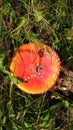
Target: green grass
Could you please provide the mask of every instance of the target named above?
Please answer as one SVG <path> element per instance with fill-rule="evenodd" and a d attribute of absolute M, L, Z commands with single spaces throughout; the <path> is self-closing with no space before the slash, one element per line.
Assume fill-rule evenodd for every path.
<path fill-rule="evenodd" d="M 38 44 L 41 42 L 52 47 L 53 48 L 57 51 L 60 57 L 61 61 L 61 65 L 67 66 L 68 70 L 73 70 L 73 1 L 71 0 L 39 0 L 41 1 L 35 0 L 2 0 L 4 1 L 0 1 L 0 130 L 66 130 L 72 130 L 73 128 L 73 93 L 69 94 L 69 96 L 64 94 L 63 93 L 63 92 L 58 91 L 55 89 L 49 90 L 51 91 L 41 95 L 30 95 L 25 93 L 21 91 L 15 86 L 16 80 L 11 76 L 9 72 L 9 68 L 10 60 L 13 54 L 14 50 L 18 49 L 17 48 L 25 43 L 32 42 L 34 42 Z"/>

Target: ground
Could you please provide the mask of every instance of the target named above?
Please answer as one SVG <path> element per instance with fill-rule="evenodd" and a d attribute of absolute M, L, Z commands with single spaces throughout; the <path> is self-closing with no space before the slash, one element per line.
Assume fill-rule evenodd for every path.
<path fill-rule="evenodd" d="M 71 0 L 39 0 L 41 1 L 35 0 L 15 0 L 2 0 L 4 1 L 0 1 L 0 15 L 1 13 L 0 20 L 0 130 L 73 130 L 73 1 Z M 20 46 L 29 42 L 35 42 L 39 47 L 39 43 L 41 42 L 53 48 L 58 54 L 61 60 L 61 71 L 58 79 L 57 82 L 51 90 L 41 95 L 31 95 L 24 92 L 23 92 L 17 88 L 15 84 L 17 81 L 14 77 L 10 75 L 10 72 L 9 67 L 11 58 L 15 50 Z"/>

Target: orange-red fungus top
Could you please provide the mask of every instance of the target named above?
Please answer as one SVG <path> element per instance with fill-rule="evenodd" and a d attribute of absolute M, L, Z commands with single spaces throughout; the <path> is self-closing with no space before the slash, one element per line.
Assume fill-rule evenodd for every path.
<path fill-rule="evenodd" d="M 52 88 L 56 82 L 59 75 L 60 69 L 60 60 L 57 53 L 52 49 L 48 46 L 43 44 L 37 46 L 36 44 L 32 43 L 27 43 L 29 44 L 25 44 L 18 48 L 18 49 L 14 54 L 11 60 L 10 67 L 11 74 L 12 72 L 15 78 L 16 76 L 21 82 L 17 84 L 18 88 L 19 88 L 24 91 L 30 94 L 40 94 L 45 92 Z"/>

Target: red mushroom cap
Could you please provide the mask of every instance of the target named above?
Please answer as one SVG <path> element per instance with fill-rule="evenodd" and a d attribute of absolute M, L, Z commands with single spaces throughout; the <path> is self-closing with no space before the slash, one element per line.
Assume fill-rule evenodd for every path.
<path fill-rule="evenodd" d="M 12 72 L 15 78 L 16 76 L 21 82 L 15 85 L 19 86 L 17 87 L 24 91 L 30 94 L 40 94 L 45 92 L 52 88 L 55 84 L 59 75 L 60 69 L 60 60 L 56 52 L 48 46 L 43 44 L 42 44 L 38 46 L 35 45 L 37 44 L 31 43 L 27 43 L 29 44 L 25 44 L 18 48 L 18 49 L 14 54 L 11 60 L 10 67 L 11 74 Z"/>

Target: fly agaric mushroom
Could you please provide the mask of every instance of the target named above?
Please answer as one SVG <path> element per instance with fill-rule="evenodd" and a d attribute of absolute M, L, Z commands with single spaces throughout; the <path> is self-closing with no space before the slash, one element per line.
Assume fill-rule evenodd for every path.
<path fill-rule="evenodd" d="M 11 60 L 10 67 L 10 71 L 14 76 L 15 77 L 19 79 L 20 81 L 20 83 L 16 84 L 18 88 L 19 88 L 24 91 L 30 94 L 41 94 L 51 89 L 55 84 L 58 78 L 60 70 L 60 60 L 57 54 L 53 49 L 46 45 L 42 44 L 38 46 L 34 43 L 27 43 L 29 44 L 25 44 L 18 48 L 18 49 L 14 54 Z"/>

